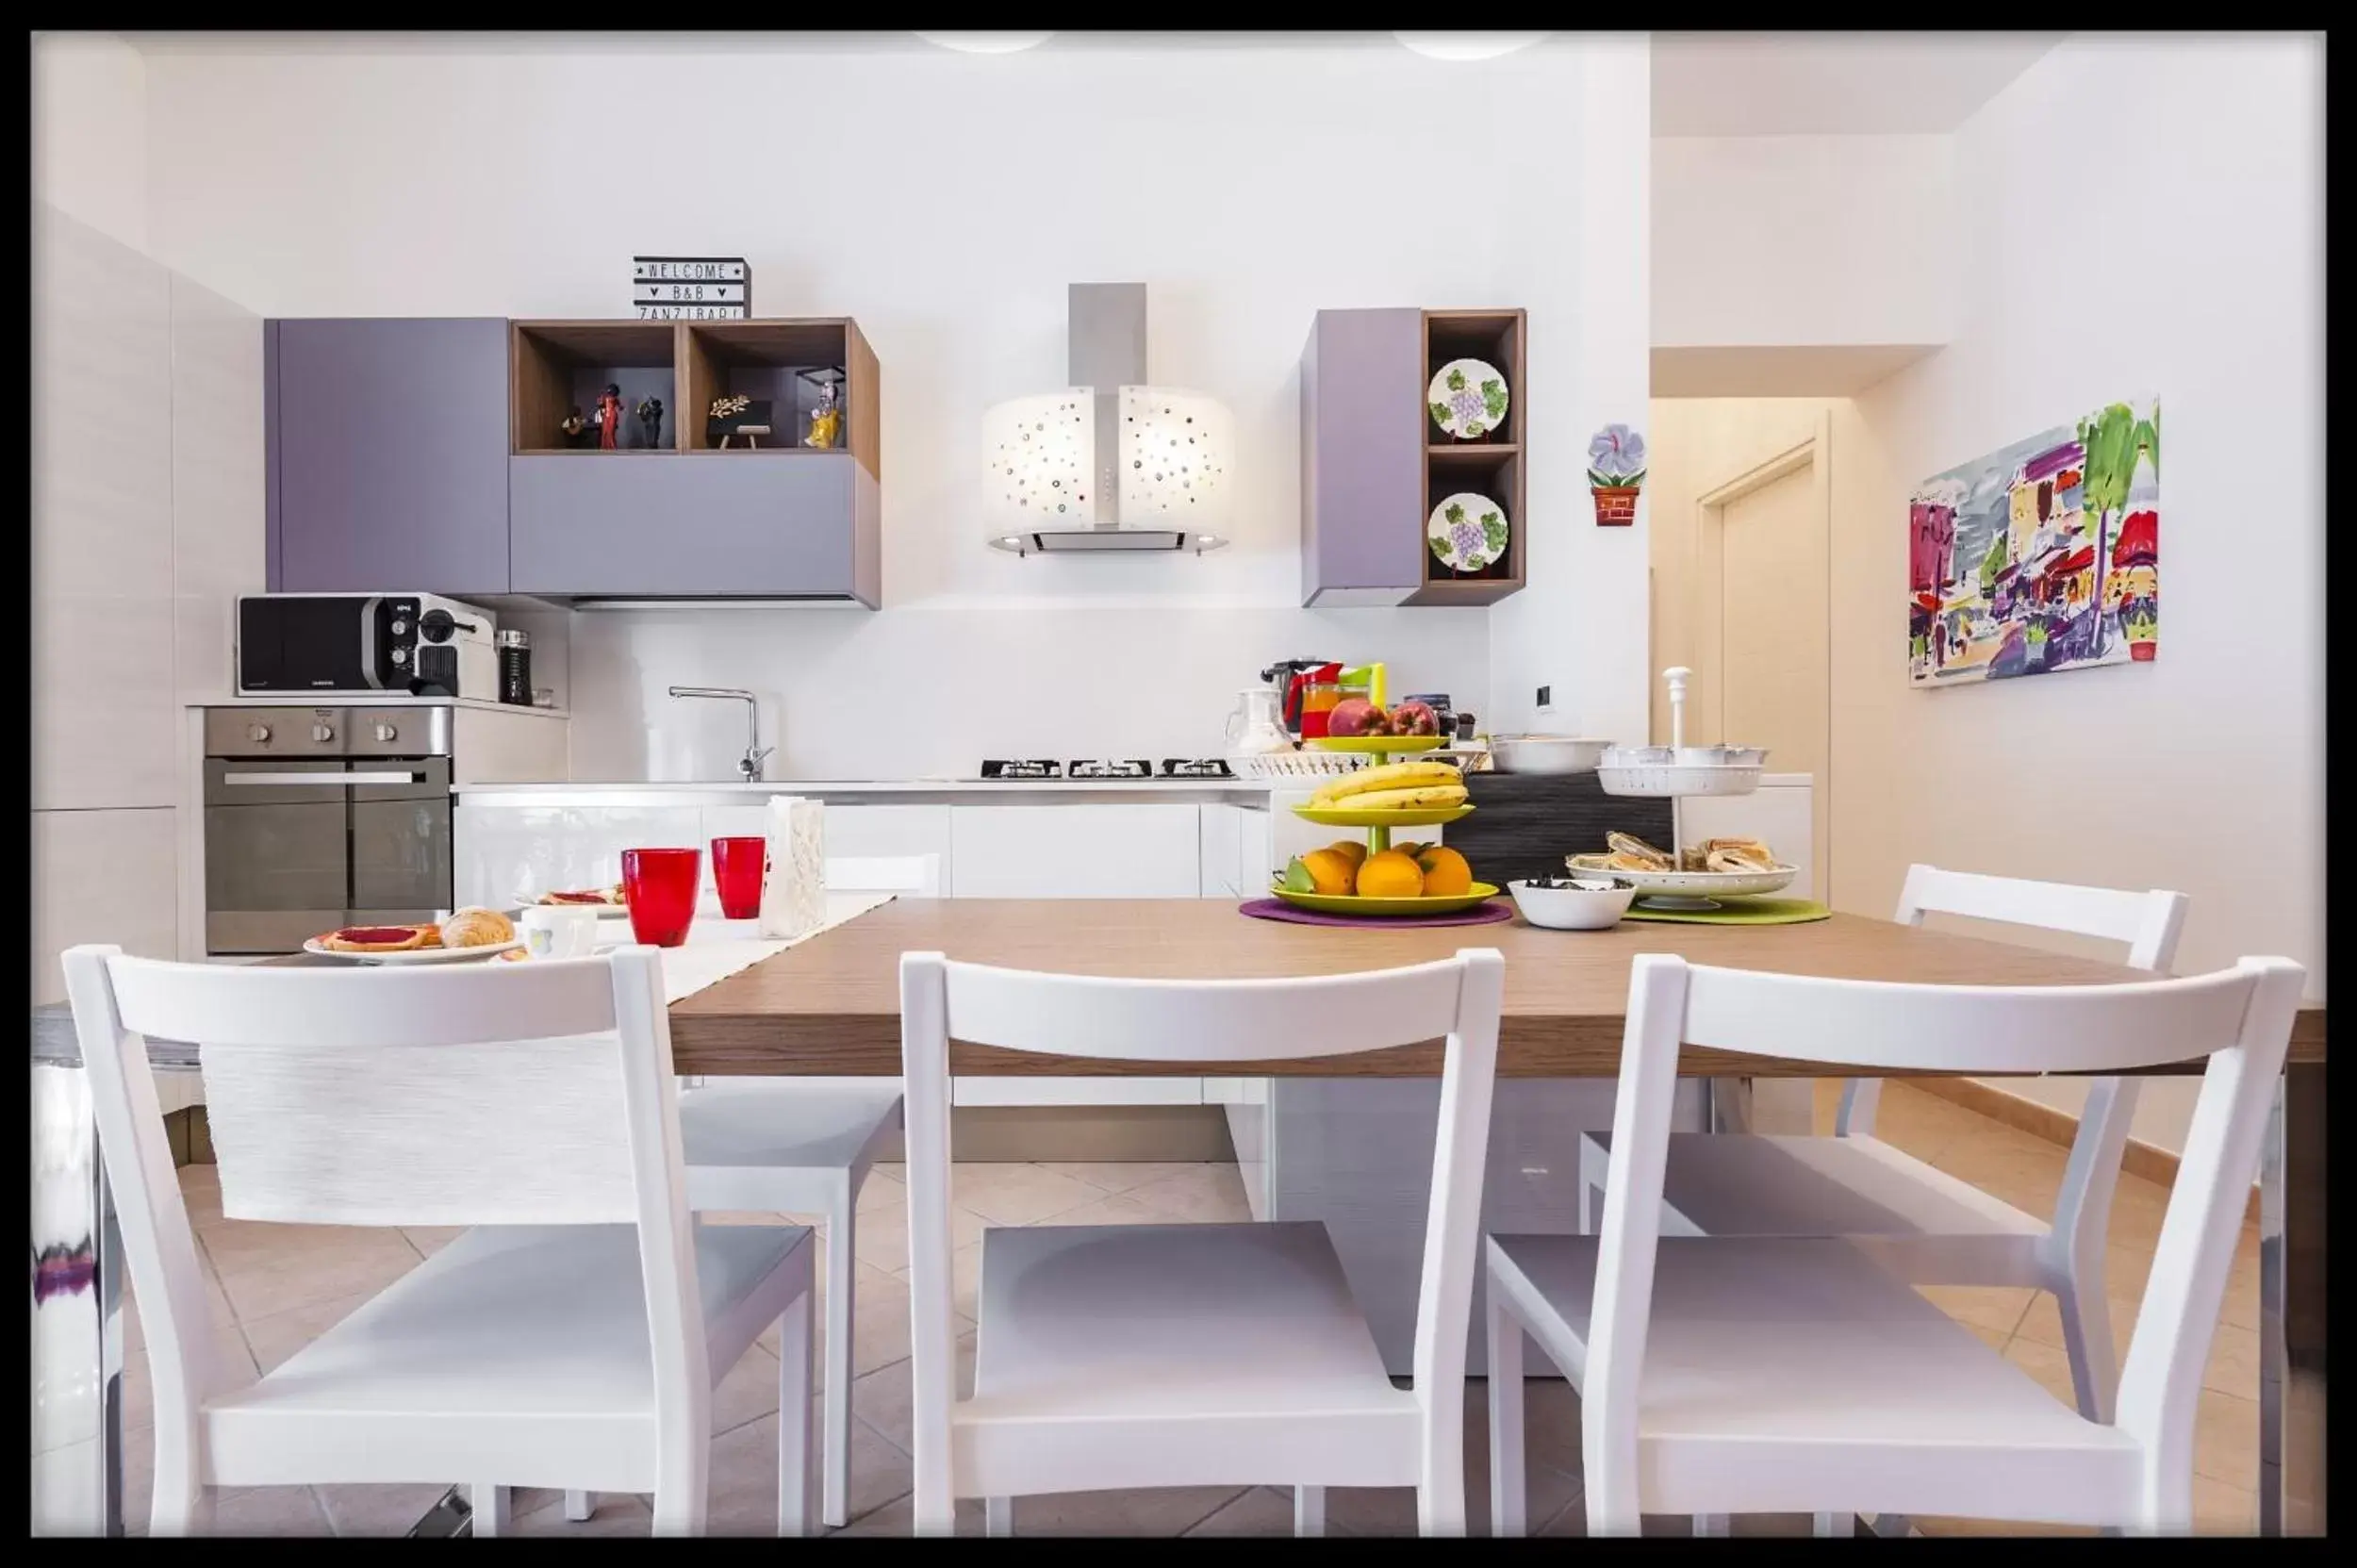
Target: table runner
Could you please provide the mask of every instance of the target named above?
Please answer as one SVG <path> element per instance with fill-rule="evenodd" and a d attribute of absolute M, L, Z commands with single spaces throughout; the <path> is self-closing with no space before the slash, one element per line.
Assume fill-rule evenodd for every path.
<path fill-rule="evenodd" d="M 824 922 L 803 936 L 791 939 L 762 939 L 756 935 L 758 921 L 698 918 L 684 947 L 661 950 L 666 1004 L 675 1003 L 790 947 L 889 902 L 895 896 L 889 893 L 829 891 Z"/>

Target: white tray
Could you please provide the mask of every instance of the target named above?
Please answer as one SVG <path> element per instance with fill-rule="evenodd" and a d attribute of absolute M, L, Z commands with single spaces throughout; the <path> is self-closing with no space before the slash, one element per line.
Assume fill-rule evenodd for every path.
<path fill-rule="evenodd" d="M 1770 894 L 1787 887 L 1799 873 L 1796 867 L 1779 866 L 1774 870 L 1755 872 L 1685 872 L 1607 869 L 1573 865 L 1574 857 L 1566 856 L 1567 869 L 1574 876 L 1607 876 L 1632 883 L 1638 899 L 1709 900 L 1718 897 L 1739 897 Z"/>
<path fill-rule="evenodd" d="M 1656 797 L 1726 796 L 1754 793 L 1764 770 L 1762 766 L 1673 766 L 1600 767 L 1595 770 L 1603 792 L 1610 795 Z"/>

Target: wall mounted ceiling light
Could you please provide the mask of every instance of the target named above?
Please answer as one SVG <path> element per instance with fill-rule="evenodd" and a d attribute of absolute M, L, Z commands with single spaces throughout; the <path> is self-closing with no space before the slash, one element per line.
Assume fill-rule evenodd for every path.
<path fill-rule="evenodd" d="M 1479 32 L 1394 31 L 1393 37 L 1402 45 L 1418 54 L 1444 61 L 1476 61 L 1498 58 L 1525 48 L 1549 36 L 1543 31 L 1487 31 Z"/>
<path fill-rule="evenodd" d="M 984 413 L 983 431 L 986 529 L 991 547 L 1014 553 L 1205 551 L 1223 546 L 1232 487 L 1232 417 L 1223 404 L 1201 392 L 1146 385 L 1146 289 L 1145 284 L 1072 284 L 1068 295 L 1068 388 L 998 404 Z"/>
<path fill-rule="evenodd" d="M 915 36 L 937 46 L 967 53 L 990 55 L 1015 53 L 1034 47 L 1054 35 L 1051 30 L 1029 30 L 1025 31 L 917 31 Z"/>

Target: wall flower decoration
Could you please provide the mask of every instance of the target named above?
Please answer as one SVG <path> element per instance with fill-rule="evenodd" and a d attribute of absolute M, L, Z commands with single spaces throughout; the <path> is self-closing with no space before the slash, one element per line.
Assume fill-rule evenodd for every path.
<path fill-rule="evenodd" d="M 1601 526 L 1625 526 L 1634 523 L 1637 499 L 1646 471 L 1646 448 L 1642 436 L 1625 424 L 1612 423 L 1596 432 L 1589 447 L 1589 477 L 1595 504 L 1597 523 Z"/>

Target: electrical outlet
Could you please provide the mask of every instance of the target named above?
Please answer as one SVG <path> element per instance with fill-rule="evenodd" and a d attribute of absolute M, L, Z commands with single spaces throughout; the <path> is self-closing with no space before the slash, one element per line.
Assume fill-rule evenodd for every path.
<path fill-rule="evenodd" d="M 1542 709 L 1551 707 L 1551 685 L 1541 685 L 1537 688 L 1536 697 L 1536 705 Z"/>

